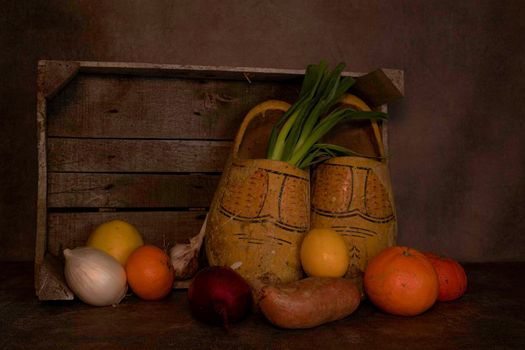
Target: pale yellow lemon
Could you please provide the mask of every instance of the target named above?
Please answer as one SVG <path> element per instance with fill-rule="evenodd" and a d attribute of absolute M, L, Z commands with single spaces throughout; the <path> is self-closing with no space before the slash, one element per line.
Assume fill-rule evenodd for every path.
<path fill-rule="evenodd" d="M 346 241 L 343 236 L 331 229 L 324 228 L 320 229 L 314 229 L 310 230 L 303 240 L 301 245 L 300 256 L 303 269 L 308 276 L 327 277 L 343 277 L 347 270 L 349 263 L 349 254 Z"/>
<path fill-rule="evenodd" d="M 123 220 L 113 220 L 104 223 L 97 227 L 90 235 L 86 244 L 87 246 L 99 249 L 106 252 L 117 260 L 124 266 L 130 254 L 136 249 L 144 244 L 143 239 L 141 235 L 134 226 Z"/>

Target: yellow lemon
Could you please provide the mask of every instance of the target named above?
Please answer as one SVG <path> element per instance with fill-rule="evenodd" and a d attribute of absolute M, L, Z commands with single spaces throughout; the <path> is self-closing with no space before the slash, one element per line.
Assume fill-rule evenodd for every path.
<path fill-rule="evenodd" d="M 346 241 L 343 236 L 331 229 L 322 228 L 322 229 L 311 229 L 302 241 L 300 253 L 301 263 L 304 270 L 308 276 L 326 277 L 342 277 L 347 271 L 349 263 L 349 255 Z"/>
<path fill-rule="evenodd" d="M 104 251 L 115 258 L 124 266 L 130 254 L 136 249 L 144 244 L 141 234 L 136 229 L 134 226 L 122 220 L 113 220 L 104 223 L 99 226 L 93 231 L 89 237 L 86 245 Z"/>

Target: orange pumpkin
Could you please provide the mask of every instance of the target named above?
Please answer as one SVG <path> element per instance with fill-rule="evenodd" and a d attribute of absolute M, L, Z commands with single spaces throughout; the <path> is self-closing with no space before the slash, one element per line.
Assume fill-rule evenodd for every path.
<path fill-rule="evenodd" d="M 460 298 L 465 293 L 467 286 L 467 276 L 462 266 L 454 259 L 443 257 L 434 253 L 424 253 L 434 267 L 438 276 L 439 284 L 439 292 L 437 300 L 440 301 L 451 301 Z"/>
<path fill-rule="evenodd" d="M 368 262 L 364 276 L 364 282 L 365 292 L 374 305 L 386 312 L 397 315 L 412 316 L 422 313 L 431 307 L 437 299 L 439 288 L 438 277 L 431 263 L 423 254 L 412 248 L 401 246 L 395 246 L 385 249 Z"/>

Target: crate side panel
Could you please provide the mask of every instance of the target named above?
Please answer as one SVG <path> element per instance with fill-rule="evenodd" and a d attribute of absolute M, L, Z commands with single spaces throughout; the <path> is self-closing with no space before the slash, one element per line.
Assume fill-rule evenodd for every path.
<path fill-rule="evenodd" d="M 362 98 L 372 107 L 377 107 L 399 99 L 403 97 L 404 89 L 403 71 L 389 69 L 389 70 L 379 69 L 357 78 L 356 82 L 352 87 L 350 91 L 355 93 Z"/>
<path fill-rule="evenodd" d="M 146 244 L 151 244 L 161 247 L 170 247 L 179 242 L 184 242 L 189 238 L 198 234 L 203 223 L 206 212 L 201 210 L 193 211 L 176 211 L 170 212 L 166 211 L 134 212 L 111 212 L 49 213 L 49 219 L 47 249 L 50 254 L 62 258 L 63 249 L 84 246 L 89 235 L 97 226 L 107 221 L 115 219 L 125 220 L 134 225 L 142 235 Z"/>
<path fill-rule="evenodd" d="M 48 170 L 56 172 L 188 172 L 218 172 L 222 170 L 231 148 L 231 142 L 227 141 L 164 140 L 129 140 L 91 139 L 48 138 Z"/>
<path fill-rule="evenodd" d="M 46 252 L 43 259 L 38 274 L 39 283 L 35 285 L 36 289 L 36 293 L 40 301 L 41 300 L 74 300 L 74 295 L 68 286 L 64 274 L 64 263 L 58 257 Z"/>
<path fill-rule="evenodd" d="M 102 208 L 190 208 L 209 207 L 220 177 L 218 174 L 175 174 L 171 175 L 157 174 L 117 174 L 95 173 L 49 173 L 48 178 L 48 208 Z"/>
<path fill-rule="evenodd" d="M 203 139 L 229 139 L 233 138 L 242 119 L 252 106 L 268 99 L 294 100 L 298 92 L 297 84 L 286 83 L 210 80 L 199 80 L 109 75 L 98 75 L 80 74 L 49 102 L 48 136 L 115 138 Z"/>

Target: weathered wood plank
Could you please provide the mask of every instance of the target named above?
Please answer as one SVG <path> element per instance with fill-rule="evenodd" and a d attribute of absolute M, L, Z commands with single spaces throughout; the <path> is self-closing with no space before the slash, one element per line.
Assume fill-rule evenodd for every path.
<path fill-rule="evenodd" d="M 381 68 L 360 77 L 356 81 L 356 83 L 352 86 L 351 91 L 355 93 L 366 101 L 371 107 L 375 107 L 392 102 L 403 97 L 403 92 L 404 88 L 402 71 L 396 70 L 387 70 L 388 74 Z"/>
<path fill-rule="evenodd" d="M 154 208 L 209 207 L 219 180 L 220 175 L 193 174 L 185 175 L 143 174 L 66 173 L 48 173 L 48 208 L 65 208 L 69 207 L 86 208 L 97 207 L 120 208 Z"/>
<path fill-rule="evenodd" d="M 158 302 L 143 301 L 133 295 L 129 295 L 116 307 L 92 307 L 79 301 L 58 303 L 36 303 L 28 283 L 32 268 L 25 262 L 1 262 L 0 267 L 0 307 L 2 311 L 0 318 L 3 349 L 143 349 L 148 348 L 171 349 L 308 349 L 314 347 L 328 349 L 523 349 L 525 344 L 524 321 L 525 305 L 523 299 L 525 284 L 518 282 L 525 273 L 525 262 L 516 262 L 481 264 L 464 264 L 469 286 L 466 294 L 454 302 L 439 302 L 426 312 L 416 317 L 402 317 L 386 314 L 368 301 L 362 302 L 357 310 L 347 318 L 311 329 L 290 330 L 273 327 L 260 312 L 253 312 L 245 319 L 231 327 L 229 333 L 225 333 L 224 328 L 211 326 L 192 317 L 186 290 L 174 291 L 166 298 Z"/>
<path fill-rule="evenodd" d="M 392 82 L 394 86 L 395 86 L 402 96 L 404 96 L 405 92 L 404 81 L 404 71 L 399 69 L 391 69 L 383 68 L 385 69 L 381 69 L 385 74 Z"/>
<path fill-rule="evenodd" d="M 231 142 L 227 141 L 161 140 L 72 139 L 55 138 L 48 138 L 48 171 L 65 172 L 196 172 L 221 172 L 231 147 Z"/>
<path fill-rule="evenodd" d="M 85 245 L 87 238 L 96 227 L 106 221 L 117 219 L 125 220 L 135 226 L 142 235 L 146 244 L 152 244 L 162 248 L 171 246 L 178 242 L 183 242 L 187 239 L 198 234 L 204 220 L 206 212 L 201 210 L 193 211 L 176 211 L 170 212 L 166 211 L 142 212 L 91 212 L 69 213 L 50 213 L 48 218 L 47 249 L 48 253 L 61 257 L 63 249 L 76 247 Z"/>
<path fill-rule="evenodd" d="M 64 274 L 64 269 L 63 262 L 55 256 L 48 253 L 46 253 L 39 270 L 39 273 L 37 277 L 38 283 L 37 282 L 36 294 L 40 300 L 74 300 L 74 294 L 67 285 Z"/>
<path fill-rule="evenodd" d="M 296 98 L 299 88 L 298 84 L 267 82 L 260 82 L 212 80 L 197 80 L 107 75 L 92 75 L 80 74 L 49 103 L 48 112 L 48 136 L 83 137 L 115 138 L 206 139 L 229 139 L 233 138 L 244 116 L 250 108 L 263 101 L 270 99 L 280 99 L 292 101 Z"/>
<path fill-rule="evenodd" d="M 206 66 L 198 65 L 163 64 L 151 63 L 119 62 L 77 61 L 82 72 L 102 74 L 126 74 L 136 76 L 144 76 L 181 77 L 195 79 L 219 79 L 238 80 L 261 81 L 288 81 L 299 78 L 304 74 L 304 69 L 286 69 L 259 67 Z"/>
<path fill-rule="evenodd" d="M 53 98 L 57 92 L 65 86 L 74 78 L 78 71 L 80 66 L 79 62 L 67 61 L 48 61 L 44 60 L 38 62 L 39 76 L 40 74 L 38 88 L 39 92 L 49 99 Z"/>
<path fill-rule="evenodd" d="M 28 282 L 32 268 L 25 262 L 1 262 L 0 267 L 0 279 L 2 283 L 0 290 L 0 319 L 3 349 L 146 349 L 150 348 L 169 349 L 407 349 L 523 349 L 525 342 L 525 304 L 523 300 L 525 284 L 519 282 L 525 274 L 525 263 L 521 262 L 464 265 L 469 281 L 467 293 L 461 298 L 452 302 L 439 302 L 426 312 L 416 317 L 401 317 L 387 314 L 368 301 L 362 302 L 357 310 L 347 318 L 311 329 L 290 330 L 273 327 L 260 312 L 253 312 L 247 318 L 236 324 L 226 333 L 222 327 L 215 327 L 199 321 L 192 316 L 186 290 L 174 291 L 166 298 L 158 302 L 143 301 L 129 294 L 118 307 L 92 307 L 79 301 L 58 303 L 36 303 Z"/>
<path fill-rule="evenodd" d="M 47 154 L 46 145 L 47 141 L 46 130 L 46 101 L 45 88 L 46 74 L 44 65 L 39 65 L 37 79 L 37 113 L 36 117 L 37 127 L 37 146 L 38 168 L 36 222 L 35 255 L 34 270 L 34 279 L 36 292 L 41 289 L 41 272 L 46 249 L 47 225 Z"/>

